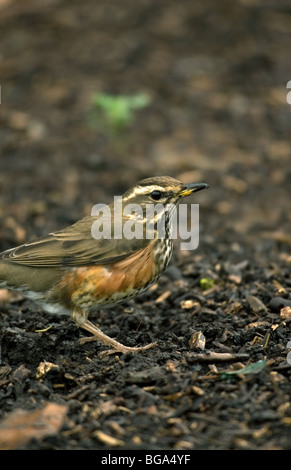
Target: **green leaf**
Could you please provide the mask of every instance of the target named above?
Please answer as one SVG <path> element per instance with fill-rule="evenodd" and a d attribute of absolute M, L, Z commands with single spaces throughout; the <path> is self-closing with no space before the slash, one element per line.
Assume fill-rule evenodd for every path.
<path fill-rule="evenodd" d="M 265 369 L 267 362 L 266 358 L 265 360 L 260 360 L 254 363 L 244 367 L 238 370 L 224 371 L 220 372 L 222 378 L 226 378 L 231 376 L 242 375 L 255 374 L 259 373 L 263 370 Z"/>
<path fill-rule="evenodd" d="M 92 95 L 92 104 L 94 108 L 98 110 L 105 121 L 114 129 L 122 129 L 133 121 L 134 115 L 134 110 L 140 109 L 146 106 L 150 103 L 150 98 L 145 94 L 138 94 L 133 96 L 113 95 L 103 93 Z"/>
<path fill-rule="evenodd" d="M 212 278 L 201 278 L 200 281 L 200 285 L 203 290 L 206 290 L 214 286 L 215 282 Z"/>

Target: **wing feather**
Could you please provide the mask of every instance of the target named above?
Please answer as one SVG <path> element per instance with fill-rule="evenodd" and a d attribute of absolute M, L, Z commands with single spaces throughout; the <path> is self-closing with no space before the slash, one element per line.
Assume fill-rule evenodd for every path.
<path fill-rule="evenodd" d="M 129 241 L 125 239 L 104 238 L 98 239 L 93 238 L 91 231 L 92 224 L 98 217 L 88 216 L 73 225 L 63 230 L 49 234 L 49 235 L 36 240 L 8 250 L 0 254 L 0 259 L 13 263 L 35 267 L 59 267 L 70 266 L 74 267 L 87 266 L 112 263 L 123 259 L 144 248 L 148 243 L 146 239 L 133 239 Z"/>

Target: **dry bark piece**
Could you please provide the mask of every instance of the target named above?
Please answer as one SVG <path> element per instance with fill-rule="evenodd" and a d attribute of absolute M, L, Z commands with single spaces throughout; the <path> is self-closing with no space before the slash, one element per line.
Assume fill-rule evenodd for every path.
<path fill-rule="evenodd" d="M 291 307 L 287 306 L 283 308 L 280 311 L 280 317 L 284 319 L 290 319 L 291 317 Z"/>
<path fill-rule="evenodd" d="M 191 349 L 198 348 L 202 350 L 206 349 L 205 348 L 206 339 L 202 331 L 195 331 L 192 335 L 189 341 L 189 346 Z"/>
<path fill-rule="evenodd" d="M 126 443 L 125 442 L 121 440 L 111 436 L 107 434 L 100 430 L 98 430 L 94 432 L 93 435 L 95 437 L 101 442 L 107 445 L 112 447 L 112 446 L 116 447 L 117 446 L 122 446 Z"/>
<path fill-rule="evenodd" d="M 191 363 L 192 362 L 203 362 L 207 363 L 222 362 L 245 360 L 249 358 L 249 354 L 239 353 L 218 353 L 210 351 L 211 352 L 201 354 L 199 353 L 192 353 L 187 356 L 187 361 Z"/>
<path fill-rule="evenodd" d="M 36 379 L 40 379 L 44 377 L 51 369 L 59 370 L 59 366 L 53 363 L 45 361 L 44 361 L 39 364 L 39 365 L 36 372 Z"/>

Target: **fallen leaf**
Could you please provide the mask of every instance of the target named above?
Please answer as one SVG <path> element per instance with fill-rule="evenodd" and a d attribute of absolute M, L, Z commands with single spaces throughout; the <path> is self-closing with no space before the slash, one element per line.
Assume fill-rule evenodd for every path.
<path fill-rule="evenodd" d="M 26 411 L 21 409 L 17 409 L 6 417 L 0 424 L 0 448 L 3 450 L 17 449 L 27 443 L 33 438 L 40 439 L 46 436 L 56 434 L 62 426 L 65 415 L 67 411 L 67 406 L 49 403 L 42 408 L 31 411 Z"/>
<path fill-rule="evenodd" d="M 223 371 L 220 372 L 222 378 L 223 378 L 235 375 L 241 375 L 256 374 L 260 372 L 266 367 L 267 361 L 265 358 L 264 360 L 260 360 L 254 363 L 237 370 Z"/>

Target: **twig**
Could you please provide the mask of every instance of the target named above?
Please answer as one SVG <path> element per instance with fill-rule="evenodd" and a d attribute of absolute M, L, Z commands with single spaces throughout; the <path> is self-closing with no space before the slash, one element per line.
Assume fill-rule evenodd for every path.
<path fill-rule="evenodd" d="M 249 355 L 245 353 L 223 353 L 209 352 L 207 353 L 191 353 L 187 356 L 187 360 L 190 362 L 205 362 L 209 363 L 218 362 L 223 362 L 238 361 L 245 360 L 249 359 Z"/>

